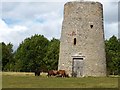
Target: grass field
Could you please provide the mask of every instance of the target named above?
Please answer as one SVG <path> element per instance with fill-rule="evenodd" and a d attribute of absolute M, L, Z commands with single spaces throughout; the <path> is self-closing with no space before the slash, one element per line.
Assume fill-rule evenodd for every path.
<path fill-rule="evenodd" d="M 35 77 L 33 73 L 15 73 L 9 72 L 5 73 L 5 71 L 2 75 L 2 87 L 5 88 L 117 88 L 118 86 L 118 78 L 116 77 L 93 77 L 77 78 L 64 78 L 48 77 L 50 78 L 41 76 L 38 77 Z"/>

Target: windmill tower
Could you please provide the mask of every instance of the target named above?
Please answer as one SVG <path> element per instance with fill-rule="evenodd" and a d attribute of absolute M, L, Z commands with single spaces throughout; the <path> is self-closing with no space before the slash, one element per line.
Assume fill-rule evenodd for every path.
<path fill-rule="evenodd" d="M 103 18 L 103 8 L 101 3 L 95 2 L 83 2 L 74 1 L 70 2 L 67 2 L 64 6 L 64 18 L 62 26 L 62 30 L 60 42 L 60 47 L 59 62 L 58 69 L 66 70 L 69 75 L 76 76 L 76 77 L 91 76 L 106 76 L 106 63 L 105 52 L 104 37 Z"/>

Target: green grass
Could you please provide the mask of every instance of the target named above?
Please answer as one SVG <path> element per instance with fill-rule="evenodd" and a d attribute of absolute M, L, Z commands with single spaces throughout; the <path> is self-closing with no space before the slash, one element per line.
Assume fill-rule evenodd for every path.
<path fill-rule="evenodd" d="M 79 78 L 64 78 L 48 77 L 50 78 L 46 77 L 36 77 L 32 75 L 6 75 L 8 74 L 4 75 L 3 73 L 2 78 L 2 87 L 5 88 L 117 88 L 118 86 L 118 78 L 116 77 L 96 77 L 98 78 L 93 77 Z"/>

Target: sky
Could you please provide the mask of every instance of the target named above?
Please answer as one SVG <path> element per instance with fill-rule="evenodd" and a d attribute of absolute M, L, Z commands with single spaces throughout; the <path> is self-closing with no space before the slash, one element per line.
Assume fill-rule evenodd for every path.
<path fill-rule="evenodd" d="M 7 43 L 11 42 L 14 46 L 14 50 L 16 50 L 19 45 L 24 39 L 36 34 L 41 34 L 48 38 L 50 41 L 53 37 L 59 39 L 60 39 L 61 34 L 62 22 L 63 20 L 64 4 L 69 1 L 75 1 L 73 0 L 33 0 L 2 0 L 0 4 L 0 17 L 1 15 L 0 22 L 0 42 L 4 42 Z M 118 0 L 96 0 L 91 0 L 93 1 L 98 1 L 102 3 L 103 4 L 103 8 L 104 14 L 103 12 L 104 18 L 104 25 L 105 39 L 109 39 L 112 35 L 114 35 L 118 37 Z M 90 0 L 86 0 L 89 1 L 91 1 Z M 76 0 L 79 1 L 81 0 Z"/>

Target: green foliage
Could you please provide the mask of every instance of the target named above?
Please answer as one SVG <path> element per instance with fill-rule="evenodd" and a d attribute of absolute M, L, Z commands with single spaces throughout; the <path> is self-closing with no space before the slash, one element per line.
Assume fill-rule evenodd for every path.
<path fill-rule="evenodd" d="M 2 47 L 2 70 L 6 71 L 7 70 L 11 71 L 10 70 L 10 63 L 14 62 L 12 61 L 13 59 L 13 52 L 12 54 L 13 50 L 12 49 L 13 45 L 10 43 L 6 45 L 4 42 L 1 43 Z"/>
<path fill-rule="evenodd" d="M 110 39 L 105 41 L 106 47 L 106 54 L 107 64 L 107 68 L 108 74 L 114 74 L 112 75 L 116 74 L 120 74 L 120 41 L 114 36 L 113 35 Z"/>
<path fill-rule="evenodd" d="M 44 64 L 43 60 L 46 54 L 49 42 L 43 35 L 36 35 L 34 36 L 33 36 L 30 38 L 25 39 L 20 45 L 15 53 L 15 57 L 16 61 L 15 65 L 16 67 L 16 71 L 25 71 L 27 72 L 32 71 L 36 69 L 41 69 Z"/>
<path fill-rule="evenodd" d="M 37 69 L 44 70 L 44 71 L 52 69 L 57 69 L 58 65 L 59 53 L 59 40 L 54 38 L 50 41 L 42 35 L 37 35 L 37 34 L 29 38 L 26 38 L 19 46 L 17 50 L 13 53 L 11 52 L 13 52 L 12 47 L 14 45 L 10 44 L 6 45 L 5 43 L 1 43 L 2 45 L 2 54 L 4 55 L 1 55 L 3 60 L 2 61 L 3 67 L 2 67 L 4 71 L 20 71 L 29 72 L 33 71 Z"/>
<path fill-rule="evenodd" d="M 47 70 L 57 70 L 58 65 L 59 53 L 59 47 L 60 41 L 58 39 L 54 39 L 54 38 L 50 41 L 46 55 L 44 59 L 45 64 L 46 62 Z"/>
<path fill-rule="evenodd" d="M 54 39 L 54 38 L 50 41 L 42 35 L 35 35 L 30 38 L 26 38 L 19 46 L 17 50 L 14 54 L 15 63 L 14 68 L 13 72 L 14 71 L 19 71 L 30 72 L 36 70 L 42 70 L 44 71 L 52 69 L 57 69 L 58 65 L 59 51 L 59 41 L 58 39 Z"/>

